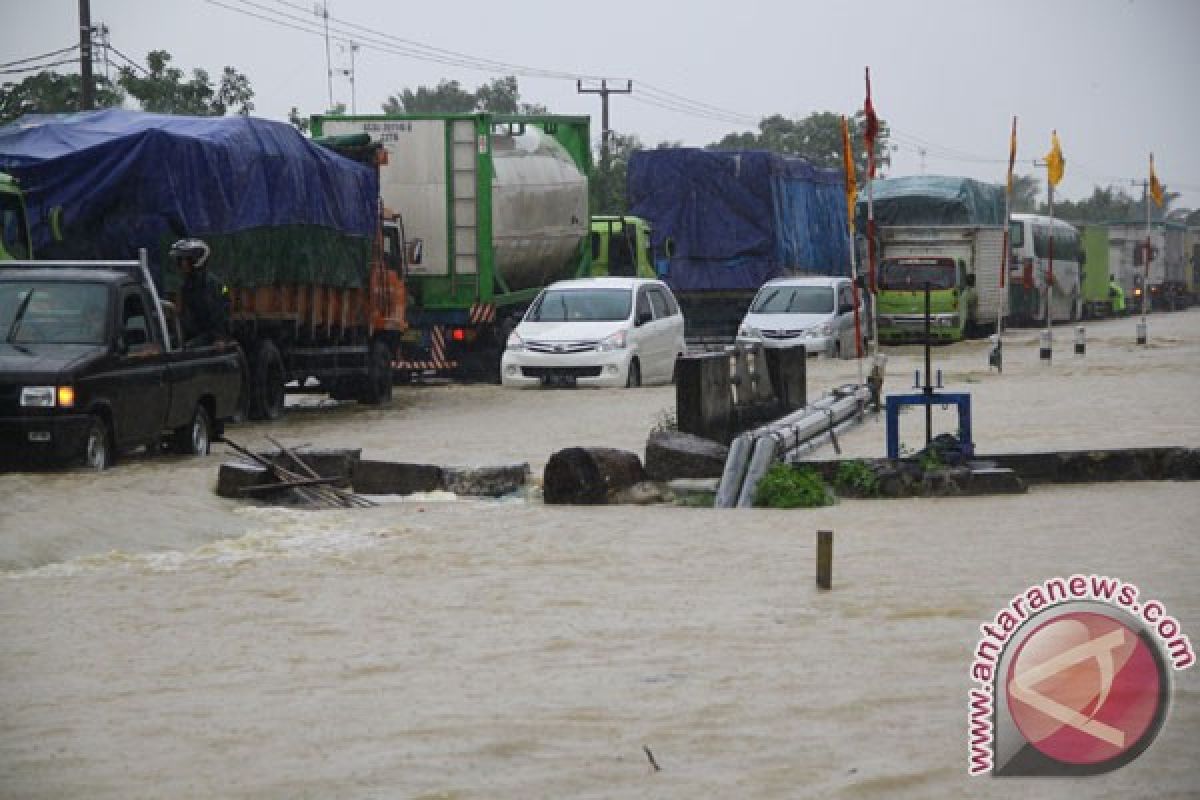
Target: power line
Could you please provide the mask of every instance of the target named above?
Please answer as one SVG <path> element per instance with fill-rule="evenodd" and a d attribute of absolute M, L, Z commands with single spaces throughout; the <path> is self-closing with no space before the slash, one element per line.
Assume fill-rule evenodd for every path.
<path fill-rule="evenodd" d="M 76 59 L 72 58 L 53 62 L 25 67 L 20 67 L 9 69 L 0 69 L 0 74 L 17 74 L 31 72 L 36 72 L 63 65 L 76 63 Z"/>
<path fill-rule="evenodd" d="M 114 46 L 110 44 L 109 49 L 133 68 L 140 71 L 147 76 L 151 75 L 150 71 L 127 56 L 124 53 Z"/>
<path fill-rule="evenodd" d="M 37 61 L 46 58 L 66 53 L 79 48 L 79 44 L 72 44 L 72 45 L 52 51 L 38 55 L 3 63 L 0 63 L 0 68 L 7 68 L 33 61 Z"/>

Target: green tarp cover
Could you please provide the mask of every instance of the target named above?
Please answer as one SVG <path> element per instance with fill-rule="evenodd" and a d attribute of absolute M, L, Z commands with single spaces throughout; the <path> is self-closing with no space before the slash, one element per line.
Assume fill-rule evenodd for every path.
<path fill-rule="evenodd" d="M 1004 225 L 1004 186 L 985 183 L 970 178 L 920 175 L 876 180 L 872 185 L 874 200 L 874 217 L 877 226 L 960 225 Z M 867 194 L 865 187 L 859 193 L 856 209 L 859 231 L 865 231 L 867 215 Z"/>

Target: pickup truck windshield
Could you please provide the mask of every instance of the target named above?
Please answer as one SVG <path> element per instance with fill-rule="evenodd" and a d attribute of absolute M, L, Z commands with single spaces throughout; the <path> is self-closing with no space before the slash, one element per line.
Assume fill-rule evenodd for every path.
<path fill-rule="evenodd" d="M 108 310 L 108 292 L 105 285 L 89 283 L 65 283 L 45 281 L 0 281 L 0 335 L 4 341 L 14 344 L 104 344 L 107 340 L 109 315 Z"/>
<path fill-rule="evenodd" d="M 614 289 L 548 289 L 542 294 L 531 308 L 526 320 L 532 322 L 590 321 L 616 321 L 629 319 L 632 305 L 632 292 L 629 288 Z"/>
<path fill-rule="evenodd" d="M 831 313 L 834 309 L 834 292 L 831 287 L 817 286 L 780 286 L 764 288 L 755 299 L 750 309 L 751 313 L 769 314 L 780 313 Z"/>
<path fill-rule="evenodd" d="M 956 284 L 956 271 L 953 259 L 928 259 L 919 261 L 885 260 L 880 267 L 879 283 L 881 288 L 887 290 L 899 290 L 922 291 L 928 282 L 931 290 L 944 290 L 954 288 Z"/>

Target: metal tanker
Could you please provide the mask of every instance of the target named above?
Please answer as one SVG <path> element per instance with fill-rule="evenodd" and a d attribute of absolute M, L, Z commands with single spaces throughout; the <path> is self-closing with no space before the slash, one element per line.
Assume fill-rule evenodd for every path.
<path fill-rule="evenodd" d="M 554 281 L 586 274 L 590 266 L 588 190 L 587 178 L 591 165 L 588 118 L 545 115 L 523 116 L 476 113 L 313 117 L 314 136 L 337 136 L 364 133 L 383 143 L 389 155 L 381 170 L 381 194 L 387 208 L 403 216 L 406 239 L 420 242 L 420 258 L 410 259 L 408 286 L 412 302 L 409 315 L 412 336 L 396 368 L 409 371 L 466 369 L 495 378 L 505 338 L 528 304 L 543 287 Z"/>

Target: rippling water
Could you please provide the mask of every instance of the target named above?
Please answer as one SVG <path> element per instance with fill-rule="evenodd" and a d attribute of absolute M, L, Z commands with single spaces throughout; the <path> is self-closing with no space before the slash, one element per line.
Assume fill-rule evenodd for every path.
<path fill-rule="evenodd" d="M 721 512 L 661 507 L 547 508 L 534 501 L 420 496 L 366 510 L 313 512 L 260 507 L 219 499 L 211 491 L 220 454 L 204 459 L 133 459 L 110 472 L 0 475 L 0 797 L 139 797 L 911 797 L 1010 796 L 1030 785 L 965 778 L 967 672 L 979 625 L 1016 592 L 1050 575 L 1093 571 L 1123 577 L 1164 602 L 1188 632 L 1200 630 L 1195 534 L 1200 498 L 1195 484 L 1171 482 L 1039 489 L 1024 497 L 850 502 L 811 512 Z M 1200 446 L 1200 312 L 1151 317 L 1151 332 L 1170 339 L 1145 352 L 1132 346 L 1132 321 L 1094 326 L 1087 361 L 1072 360 L 1065 331 L 1052 367 L 1037 364 L 1035 335 L 1014 335 L 1004 376 L 988 375 L 982 342 L 935 351 L 949 384 L 974 392 L 977 440 L 982 451 L 1183 443 Z M 266 432 L 291 444 L 362 446 L 369 457 L 448 463 L 531 462 L 536 474 L 554 449 L 582 443 L 640 450 L 648 430 L 673 403 L 673 390 L 508 392 L 492 387 L 403 388 L 393 409 L 301 408 L 278 424 L 230 429 L 233 439 L 257 446 Z M 1194 744 L 1200 732 L 1200 670 L 1176 674 L 1175 707 L 1157 743 L 1132 765 L 1102 779 L 1037 783 L 1034 796 L 1186 796 L 1198 786 Z M 835 529 L 835 589 L 824 594 L 813 588 L 813 531 Z M 883 425 L 871 420 L 841 440 L 846 454 L 881 454 Z M 811 362 L 810 392 L 854 377 L 853 363 Z M 890 361 L 890 390 L 906 389 L 920 351 L 907 347 Z M 921 435 L 916 415 L 904 420 L 909 442 Z M 650 747 L 663 771 L 652 772 L 642 747 Z"/>

